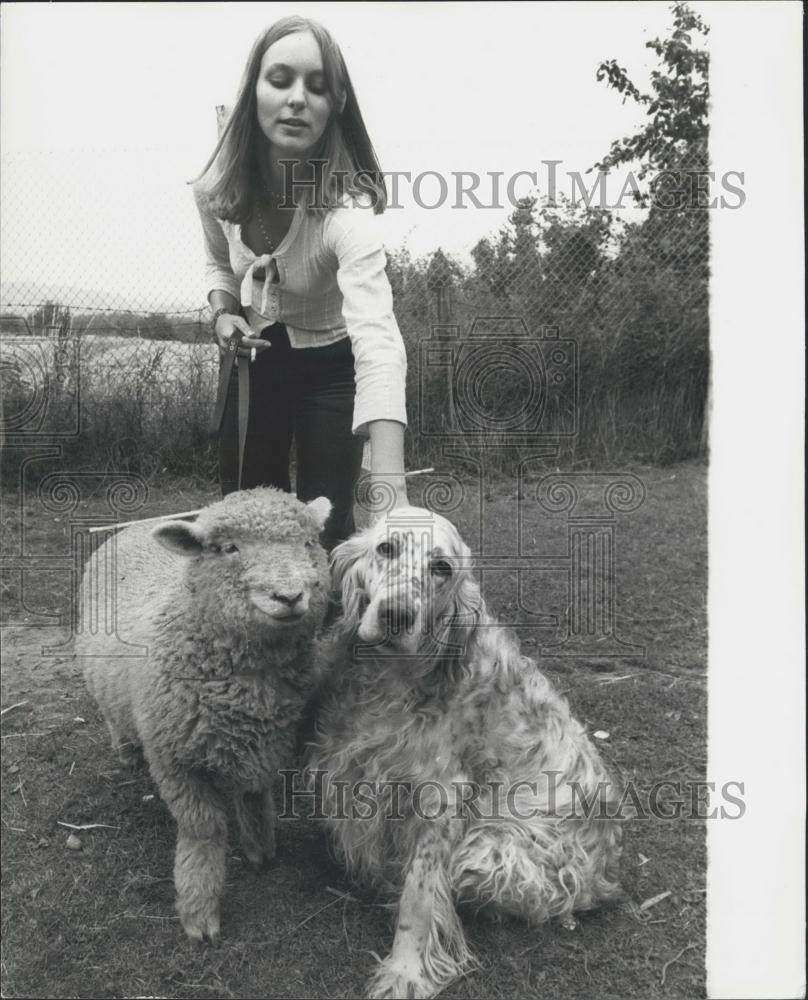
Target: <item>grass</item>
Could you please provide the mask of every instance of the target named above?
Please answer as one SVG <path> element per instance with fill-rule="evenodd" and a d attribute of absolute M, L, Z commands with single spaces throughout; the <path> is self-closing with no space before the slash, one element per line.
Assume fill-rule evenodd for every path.
<path fill-rule="evenodd" d="M 231 852 L 222 910 L 223 936 L 217 947 L 196 947 L 186 941 L 173 911 L 173 822 L 144 772 L 124 771 L 110 749 L 105 728 L 83 687 L 79 665 L 67 658 L 42 656 L 42 648 L 65 636 L 64 626 L 34 627 L 45 612 L 67 613 L 69 588 L 64 569 L 44 568 L 21 581 L 10 572 L 4 578 L 2 721 L 2 991 L 4 997 L 360 997 L 377 955 L 384 955 L 392 942 L 388 912 L 347 879 L 331 857 L 319 827 L 303 819 L 280 824 L 278 857 L 269 868 L 256 873 L 237 852 Z M 610 733 L 599 745 L 608 761 L 645 794 L 658 779 L 684 783 L 703 779 L 706 753 L 706 467 L 698 462 L 631 470 L 646 484 L 647 500 L 635 513 L 617 516 L 618 630 L 625 639 L 646 645 L 645 659 L 542 657 L 541 664 L 591 730 Z M 637 818 L 627 823 L 623 864 L 624 901 L 581 917 L 577 930 L 469 923 L 467 933 L 481 967 L 444 991 L 447 998 L 554 996 L 574 998 L 687 997 L 704 996 L 705 876 L 706 866 L 704 821 Z M 564 614 L 563 573 L 543 572 L 526 578 L 521 600 L 512 570 L 485 574 L 484 591 L 494 612 L 517 625 L 527 654 L 552 639 L 554 629 L 532 629 L 524 606 Z M 2 527 L 5 553 L 69 555 L 70 526 L 64 513 L 43 512 L 34 495 L 20 507 L 6 497 Z M 486 552 L 512 552 L 517 496 L 514 483 L 500 479 L 484 489 Z M 563 516 L 542 515 L 534 501 L 521 500 L 530 543 L 542 555 L 560 554 L 567 533 Z M 179 482 L 150 491 L 148 504 L 131 517 L 189 509 L 216 497 L 213 489 Z M 475 549 L 480 497 L 471 486 L 453 517 Z M 102 489 L 71 515 L 91 518 L 104 512 Z M 71 831 L 82 841 L 80 851 L 66 847 Z M 63 824 L 104 826 L 73 831 Z M 668 894 L 643 910 L 643 902 Z"/>

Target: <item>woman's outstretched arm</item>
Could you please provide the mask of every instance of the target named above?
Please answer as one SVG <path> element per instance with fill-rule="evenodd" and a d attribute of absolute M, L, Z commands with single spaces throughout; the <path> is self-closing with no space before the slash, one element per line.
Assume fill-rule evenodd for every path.
<path fill-rule="evenodd" d="M 393 492 L 395 499 L 395 506 L 408 506 L 404 464 L 404 425 L 396 420 L 379 419 L 368 422 L 368 428 L 371 445 L 371 479 L 373 483 L 383 484 Z"/>

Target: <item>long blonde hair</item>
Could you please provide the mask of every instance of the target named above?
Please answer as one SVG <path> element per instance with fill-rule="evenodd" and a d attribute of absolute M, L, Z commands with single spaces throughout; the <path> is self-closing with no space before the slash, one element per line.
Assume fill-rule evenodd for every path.
<path fill-rule="evenodd" d="M 260 151 L 264 138 L 257 121 L 256 86 L 264 54 L 271 45 L 289 34 L 310 31 L 318 43 L 322 57 L 324 74 L 332 106 L 332 113 L 321 138 L 309 157 L 309 161 L 323 161 L 323 169 L 315 172 L 315 191 L 307 187 L 301 193 L 300 200 L 304 207 L 314 211 L 323 211 L 338 206 L 344 194 L 369 195 L 376 213 L 383 212 L 387 202 L 386 186 L 378 160 L 364 123 L 342 53 L 328 30 L 315 20 L 290 15 L 275 22 L 256 39 L 247 61 L 236 102 L 211 156 L 200 175 L 192 183 L 216 216 L 231 223 L 245 223 L 254 212 L 255 192 L 263 187 L 260 178 Z"/>

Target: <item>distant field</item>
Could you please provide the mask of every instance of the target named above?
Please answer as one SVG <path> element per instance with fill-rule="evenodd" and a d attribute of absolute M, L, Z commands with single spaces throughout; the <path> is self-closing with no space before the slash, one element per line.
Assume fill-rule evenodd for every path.
<path fill-rule="evenodd" d="M 200 344 L 184 343 L 172 340 L 152 340 L 88 334 L 83 335 L 77 342 L 68 341 L 63 363 L 80 365 L 82 385 L 97 387 L 116 379 L 132 379 L 139 372 L 155 366 L 165 378 L 179 378 L 192 364 L 205 371 L 209 371 L 211 379 L 215 379 L 218 366 L 218 353 L 212 343 Z M 56 342 L 55 338 L 34 338 L 17 334 L 3 334 L 1 342 L 4 365 L 35 356 L 41 357 L 50 372 L 55 362 Z"/>

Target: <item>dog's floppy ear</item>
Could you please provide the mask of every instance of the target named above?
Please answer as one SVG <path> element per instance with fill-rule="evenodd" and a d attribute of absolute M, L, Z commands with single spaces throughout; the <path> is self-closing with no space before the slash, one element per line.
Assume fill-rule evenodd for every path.
<path fill-rule="evenodd" d="M 456 533 L 452 539 L 451 551 L 456 561 L 457 569 L 441 599 L 441 605 L 436 611 L 431 633 L 435 646 L 434 655 L 447 663 L 455 671 L 463 672 L 472 652 L 472 647 L 479 625 L 485 618 L 487 613 L 478 583 L 474 576 L 470 550 Z"/>
<path fill-rule="evenodd" d="M 331 554 L 330 563 L 333 588 L 340 590 L 343 607 L 343 622 L 346 629 L 358 628 L 362 612 L 362 603 L 365 592 L 365 573 L 368 551 L 366 532 L 351 538 L 335 547 Z"/>

